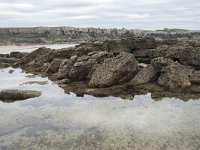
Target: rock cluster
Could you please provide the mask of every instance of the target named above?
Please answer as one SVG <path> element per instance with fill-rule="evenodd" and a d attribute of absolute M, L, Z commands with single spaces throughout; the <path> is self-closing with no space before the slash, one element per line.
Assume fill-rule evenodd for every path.
<path fill-rule="evenodd" d="M 150 91 L 160 88 L 171 91 L 181 91 L 200 92 L 193 87 L 200 85 L 200 48 L 198 42 L 184 41 L 157 42 L 156 39 L 144 37 L 132 37 L 132 38 L 117 40 L 108 40 L 96 42 L 83 43 L 74 47 L 65 49 L 55 50 L 44 48 L 40 48 L 32 53 L 26 54 L 17 53 L 6 56 L 1 55 L 0 63 L 5 63 L 9 66 L 19 67 L 28 72 L 45 75 L 69 91 L 78 91 L 80 95 L 82 93 L 101 95 L 108 92 L 118 92 L 131 87 L 135 90 L 143 85 L 143 89 Z M 149 83 L 153 84 L 155 87 L 148 88 Z"/>

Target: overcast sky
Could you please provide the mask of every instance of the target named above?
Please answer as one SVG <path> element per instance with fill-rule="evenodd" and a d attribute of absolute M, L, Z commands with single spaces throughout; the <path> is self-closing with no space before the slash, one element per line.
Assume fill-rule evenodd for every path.
<path fill-rule="evenodd" d="M 15 27 L 46 26 L 65 26 L 84 27 L 121 28 L 125 27 L 126 28 L 154 29 L 160 29 L 165 27 L 174 28 L 200 29 L 200 0 L 0 0 L 0 27 Z"/>

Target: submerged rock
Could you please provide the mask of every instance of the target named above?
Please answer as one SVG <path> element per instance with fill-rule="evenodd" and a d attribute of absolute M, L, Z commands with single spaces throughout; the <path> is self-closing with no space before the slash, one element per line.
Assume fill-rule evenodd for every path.
<path fill-rule="evenodd" d="M 137 70 L 137 68 L 138 66 L 135 58 L 134 55 L 127 53 L 123 52 L 113 58 L 107 59 L 101 64 L 96 68 L 93 74 L 89 83 L 89 86 L 92 87 L 109 87 L 114 85 L 123 83 L 132 79 Z"/>
<path fill-rule="evenodd" d="M 41 96 L 41 92 L 37 91 L 21 90 L 4 90 L 0 91 L 0 100 L 6 102 L 12 102 L 20 100 L 24 100 L 27 99 Z"/>

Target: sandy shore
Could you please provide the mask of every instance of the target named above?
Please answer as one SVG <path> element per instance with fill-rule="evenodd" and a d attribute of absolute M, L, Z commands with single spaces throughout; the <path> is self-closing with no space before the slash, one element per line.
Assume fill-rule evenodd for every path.
<path fill-rule="evenodd" d="M 0 54 L 7 54 L 14 51 L 25 52 L 30 52 L 35 50 L 40 47 L 45 47 L 53 49 L 58 49 L 70 47 L 77 45 L 75 44 L 53 44 L 49 45 L 10 45 L 0 46 Z"/>

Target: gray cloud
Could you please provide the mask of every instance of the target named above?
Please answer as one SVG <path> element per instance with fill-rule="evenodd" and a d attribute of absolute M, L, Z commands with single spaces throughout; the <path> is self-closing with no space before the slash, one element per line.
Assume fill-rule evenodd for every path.
<path fill-rule="evenodd" d="M 65 26 L 88 27 L 123 28 L 121 27 L 130 28 L 159 29 L 166 27 L 177 28 L 200 29 L 200 8 L 200 0 L 132 0 L 77 0 L 75 1 L 69 0 L 6 0 L 0 0 L 0 27 L 27 26 Z"/>

